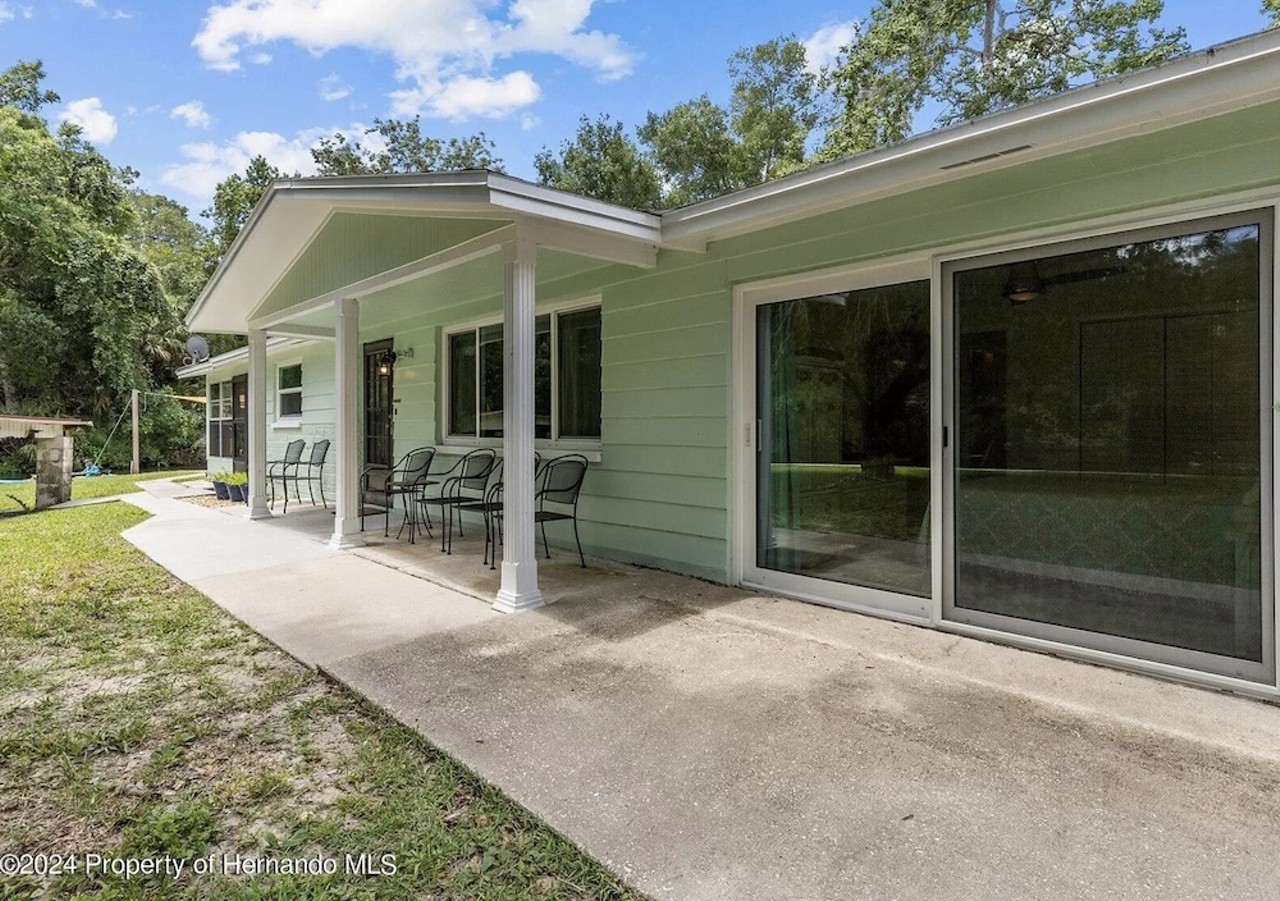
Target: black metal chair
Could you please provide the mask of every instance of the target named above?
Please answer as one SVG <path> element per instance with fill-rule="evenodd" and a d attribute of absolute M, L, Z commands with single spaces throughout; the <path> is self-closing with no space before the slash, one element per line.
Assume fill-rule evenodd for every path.
<path fill-rule="evenodd" d="M 391 511 L 399 501 L 404 510 L 404 519 L 397 533 L 398 539 L 408 525 L 410 543 L 414 543 L 421 525 L 417 516 L 417 501 L 427 486 L 436 483 L 429 478 L 431 464 L 436 452 L 435 447 L 425 446 L 410 451 L 391 469 L 377 466 L 367 467 L 361 475 L 361 528 L 363 532 L 366 515 L 371 515 L 369 507 L 379 508 L 384 516 L 384 536 L 389 536 L 389 519 Z M 431 535 L 429 518 L 427 522 L 427 536 Z"/>
<path fill-rule="evenodd" d="M 283 459 L 267 461 L 267 481 L 270 488 L 269 506 L 274 510 L 275 494 L 275 486 L 277 481 L 282 483 L 282 490 L 284 497 L 284 503 L 282 512 L 287 513 L 288 497 L 288 476 L 291 468 L 296 476 L 301 459 L 306 443 L 304 439 L 296 439 L 288 443 Z M 295 494 L 299 489 L 295 484 Z M 297 499 L 300 503 L 300 493 Z"/>
<path fill-rule="evenodd" d="M 304 462 L 300 460 L 293 468 L 293 475 L 286 471 L 280 479 L 285 485 L 286 507 L 287 511 L 287 488 L 289 481 L 294 483 L 295 495 L 300 503 L 300 486 L 303 482 L 307 483 L 311 502 L 314 507 L 315 499 L 314 485 L 318 482 L 323 507 L 327 508 L 327 501 L 324 494 L 323 470 L 331 442 L 327 438 L 313 443 L 309 459 Z"/>
<path fill-rule="evenodd" d="M 543 539 L 545 557 L 551 559 L 545 526 L 547 522 L 571 521 L 581 566 L 586 567 L 578 530 L 577 509 L 581 489 L 589 463 L 584 455 L 570 454 L 549 459 L 535 479 L 534 522 L 540 527 Z M 495 542 L 501 541 L 501 535 L 503 511 L 500 503 L 490 514 L 495 524 Z M 496 543 L 493 554 L 496 559 Z M 553 505 L 549 510 L 548 503 Z"/>
<path fill-rule="evenodd" d="M 489 478 L 497 462 L 497 454 L 492 448 L 480 448 L 464 455 L 447 471 L 436 473 L 440 487 L 438 494 L 429 496 L 423 493 L 418 502 L 429 522 L 429 507 L 440 506 L 442 529 L 441 551 L 451 555 L 452 540 L 453 512 L 459 505 L 483 500 L 489 487 Z M 463 536 L 461 517 L 457 519 L 459 535 Z"/>

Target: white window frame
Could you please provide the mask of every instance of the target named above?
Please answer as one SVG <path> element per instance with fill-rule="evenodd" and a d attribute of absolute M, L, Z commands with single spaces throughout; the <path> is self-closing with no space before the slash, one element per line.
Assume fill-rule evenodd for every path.
<path fill-rule="evenodd" d="M 222 380 L 212 379 L 207 382 L 206 456 L 222 459 L 229 459 L 231 455 L 222 453 L 220 426 L 224 423 L 232 420 L 232 380 Z M 219 454 L 212 454 L 211 437 L 215 428 L 219 428 Z M 215 403 L 215 391 L 218 398 Z"/>
<path fill-rule="evenodd" d="M 535 310 L 536 316 L 548 315 L 550 319 L 551 351 L 551 438 L 536 438 L 535 447 L 580 451 L 597 452 L 602 448 L 602 438 L 559 437 L 559 317 L 564 314 L 602 308 L 602 298 L 599 294 L 586 297 L 571 298 L 540 305 Z M 451 433 L 449 429 L 451 421 L 451 373 L 449 347 L 451 336 L 475 332 L 477 337 L 476 372 L 476 395 L 477 433 L 479 429 L 480 354 L 478 333 L 481 328 L 503 324 L 503 316 L 499 314 L 453 324 L 442 328 L 440 344 L 441 386 L 439 431 L 443 445 L 463 448 L 482 447 L 501 447 L 504 439 Z"/>
<path fill-rule="evenodd" d="M 274 428 L 297 428 L 302 425 L 303 413 L 285 415 L 281 414 L 282 405 L 281 400 L 286 395 L 298 395 L 301 399 L 304 395 L 305 381 L 295 388 L 281 388 L 281 374 L 283 370 L 295 367 L 299 368 L 300 381 L 303 377 L 303 363 L 300 358 L 277 363 L 275 377 L 275 413 Z"/>

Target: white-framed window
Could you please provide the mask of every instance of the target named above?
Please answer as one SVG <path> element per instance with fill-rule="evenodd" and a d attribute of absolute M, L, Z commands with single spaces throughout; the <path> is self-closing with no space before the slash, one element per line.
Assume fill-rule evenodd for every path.
<path fill-rule="evenodd" d="M 535 438 L 539 440 L 598 443 L 601 433 L 601 307 L 598 300 L 562 304 L 535 317 Z M 503 327 L 500 317 L 444 330 L 443 339 L 444 429 L 447 440 L 479 441 L 502 438 L 503 409 Z"/>
<path fill-rule="evenodd" d="M 233 457 L 232 388 L 230 380 L 224 382 L 209 382 L 208 389 L 207 415 L 208 419 L 208 457 Z"/>
<path fill-rule="evenodd" d="M 276 421 L 296 421 L 301 419 L 303 395 L 302 366 L 300 362 L 278 366 L 277 374 Z"/>

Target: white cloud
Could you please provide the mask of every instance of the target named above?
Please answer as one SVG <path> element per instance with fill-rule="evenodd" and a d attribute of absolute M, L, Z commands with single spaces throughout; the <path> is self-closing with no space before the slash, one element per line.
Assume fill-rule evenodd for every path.
<path fill-rule="evenodd" d="M 338 75 L 334 74 L 321 78 L 319 91 L 322 99 L 331 102 L 347 98 L 352 92 L 352 88 Z"/>
<path fill-rule="evenodd" d="M 159 180 L 169 188 L 202 202 L 209 202 L 218 183 L 233 173 L 242 173 L 254 156 L 261 155 L 287 175 L 296 172 L 305 175 L 315 174 L 315 166 L 309 150 L 322 139 L 338 131 L 348 134 L 362 135 L 366 126 L 358 124 L 343 128 L 325 128 L 307 129 L 289 138 L 274 132 L 251 131 L 242 132 L 223 142 L 202 142 L 183 145 L 180 150 L 185 160 L 166 166 Z"/>
<path fill-rule="evenodd" d="M 432 82 L 423 84 L 417 89 L 391 92 L 393 112 L 398 115 L 411 115 L 418 112 L 425 112 L 429 115 L 459 121 L 472 117 L 501 118 L 535 102 L 541 94 L 541 89 L 527 72 L 518 71 L 499 78 L 460 76 L 445 82 Z"/>
<path fill-rule="evenodd" d="M 85 138 L 94 143 L 106 144 L 113 140 L 118 130 L 116 118 L 102 107 L 102 101 L 96 96 L 68 102 L 63 110 L 56 117 L 61 121 L 69 122 L 78 126 L 82 129 Z"/>
<path fill-rule="evenodd" d="M 19 14 L 25 20 L 29 20 L 33 18 L 34 14 L 34 8 L 30 6 L 20 5 L 16 5 L 6 0 L 0 0 L 0 23 L 14 20 Z"/>
<path fill-rule="evenodd" d="M 472 116 L 504 116 L 536 101 L 542 92 L 527 71 L 496 72 L 498 64 L 519 54 L 538 53 L 559 57 L 594 71 L 604 81 L 629 75 L 638 57 L 617 35 L 587 29 L 585 23 L 596 0 L 512 0 L 501 4 L 493 0 L 363 0 L 232 0 L 211 7 L 193 44 L 208 67 L 229 72 L 241 68 L 244 54 L 277 41 L 296 44 L 318 56 L 340 47 L 353 47 L 389 56 L 396 63 L 396 77 L 407 85 L 391 95 L 397 113 L 425 112 L 454 119 Z"/>
<path fill-rule="evenodd" d="M 213 120 L 203 106 L 202 102 L 195 100 L 173 107 L 170 112 L 170 118 L 181 118 L 188 127 L 194 128 L 207 129 L 211 127 Z"/>
<path fill-rule="evenodd" d="M 528 113 L 524 113 L 520 119 L 520 126 L 523 131 L 528 131 L 532 130 L 540 125 L 540 118 Z"/>
<path fill-rule="evenodd" d="M 806 53 L 807 68 L 816 74 L 822 67 L 833 65 L 842 50 L 850 44 L 859 35 L 860 21 L 855 19 L 842 22 L 829 23 L 822 26 L 803 42 Z"/>
<path fill-rule="evenodd" d="M 97 7 L 96 0 L 72 0 L 73 3 L 87 9 L 93 9 Z"/>

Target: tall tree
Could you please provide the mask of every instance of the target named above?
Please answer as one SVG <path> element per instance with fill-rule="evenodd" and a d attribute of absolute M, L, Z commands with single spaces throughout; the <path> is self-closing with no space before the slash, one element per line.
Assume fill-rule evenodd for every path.
<path fill-rule="evenodd" d="M 55 136 L 32 111 L 16 105 L 0 107 L 0 384 L 5 410 L 31 409 L 91 416 L 112 406 L 130 389 L 151 384 L 144 349 L 148 336 L 177 330 L 177 315 L 167 301 L 155 270 L 129 241 L 137 220 L 127 192 L 131 173 L 113 168 L 73 127 L 64 125 Z"/>
<path fill-rule="evenodd" d="M 216 186 L 211 207 L 201 213 L 213 223 L 211 232 L 219 259 L 228 250 L 249 218 L 255 206 L 274 181 L 285 176 L 283 172 L 260 155 L 252 158 L 243 174 L 236 173 L 225 179 Z"/>
<path fill-rule="evenodd" d="M 657 209 L 661 202 L 661 187 L 654 167 L 625 132 L 623 124 L 604 114 L 593 120 L 583 115 L 573 141 L 562 142 L 558 155 L 545 148 L 535 156 L 535 162 L 539 183 L 613 203 L 639 209 Z"/>
<path fill-rule="evenodd" d="M 648 150 L 657 166 L 666 189 L 660 205 L 664 207 L 678 207 L 723 194 L 754 182 L 752 165 L 741 143 L 730 131 L 728 112 L 703 94 L 695 100 L 684 102 L 661 114 L 649 113 L 645 123 L 637 131 L 638 137 Z"/>
<path fill-rule="evenodd" d="M 739 138 L 755 181 L 766 181 L 802 167 L 806 156 L 806 142 L 821 118 L 821 96 L 816 75 L 808 69 L 805 48 L 792 34 L 736 51 L 729 59 L 729 72 L 733 80 L 731 104 L 732 128 Z"/>
<path fill-rule="evenodd" d="M 828 159 L 902 140 L 910 134 L 915 116 L 931 103 L 942 106 L 936 124 L 949 125 L 1058 92 L 1084 80 L 1108 77 L 1150 65 L 1187 49 L 1184 29 L 1158 29 L 1154 24 L 1164 8 L 1160 0 L 880 0 L 832 75 L 838 110 L 828 131 L 821 156 Z"/>
<path fill-rule="evenodd" d="M 1280 0 L 1262 0 L 1261 9 L 1262 13 L 1270 19 L 1269 27 L 1274 28 L 1280 26 Z"/>
<path fill-rule="evenodd" d="M 341 133 L 322 139 L 311 152 L 319 175 L 326 176 L 401 173 L 485 169 L 502 171 L 502 161 L 494 155 L 495 145 L 482 133 L 463 138 L 450 138 L 444 141 L 422 134 L 419 116 L 410 121 L 374 119 L 374 125 L 365 131 L 365 135 L 378 135 L 383 149 L 377 150 L 365 146 Z"/>

